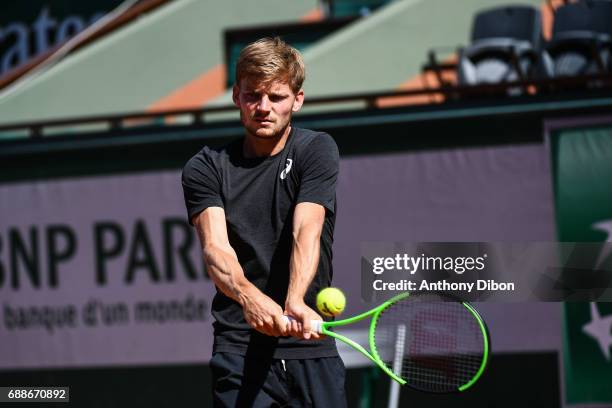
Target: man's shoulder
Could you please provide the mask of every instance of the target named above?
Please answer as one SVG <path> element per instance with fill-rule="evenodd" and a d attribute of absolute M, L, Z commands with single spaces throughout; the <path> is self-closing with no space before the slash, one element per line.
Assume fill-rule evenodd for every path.
<path fill-rule="evenodd" d="M 294 138 L 295 138 L 294 144 L 298 150 L 316 146 L 337 146 L 334 140 L 329 134 L 324 132 L 301 128 L 295 128 Z"/>
<path fill-rule="evenodd" d="M 224 157 L 228 157 L 230 153 L 235 146 L 236 142 L 235 141 L 219 147 L 215 147 L 205 146 L 188 160 L 184 168 L 200 167 L 203 165 L 218 164 L 222 161 Z"/>

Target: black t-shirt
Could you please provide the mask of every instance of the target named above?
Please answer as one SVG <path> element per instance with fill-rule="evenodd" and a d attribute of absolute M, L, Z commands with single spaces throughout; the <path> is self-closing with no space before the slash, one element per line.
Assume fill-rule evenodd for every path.
<path fill-rule="evenodd" d="M 274 156 L 259 158 L 245 158 L 242 151 L 243 140 L 238 140 L 220 149 L 211 149 L 207 147 L 191 158 L 183 169 L 182 182 L 189 220 L 206 208 L 214 206 L 224 208 L 229 239 L 248 280 L 283 307 L 289 282 L 289 267 L 292 245 L 292 223 L 295 206 L 301 202 L 317 203 L 325 207 L 326 213 L 320 241 L 320 259 L 316 274 L 305 295 L 305 303 L 316 311 L 316 295 L 321 289 L 330 285 L 332 277 L 332 246 L 336 207 L 335 190 L 338 172 L 339 156 L 336 144 L 328 134 L 293 127 L 282 151 Z M 337 352 L 333 339 L 313 340 L 302 340 L 290 337 L 277 338 L 264 335 L 250 328 L 246 322 L 240 305 L 217 289 L 212 305 L 215 338 L 213 351 L 240 353 L 265 352 L 273 354 L 274 358 L 312 358 L 336 356 Z"/>

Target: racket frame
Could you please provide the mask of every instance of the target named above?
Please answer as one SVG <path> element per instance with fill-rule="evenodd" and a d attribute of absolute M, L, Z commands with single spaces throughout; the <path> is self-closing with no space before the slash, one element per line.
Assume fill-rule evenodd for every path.
<path fill-rule="evenodd" d="M 404 299 L 410 296 L 410 292 L 404 292 L 389 299 L 377 307 L 358 315 L 346 319 L 326 322 L 317 322 L 315 331 L 339 340 L 349 345 L 369 359 L 391 378 L 400 384 L 404 385 L 408 382 L 389 369 L 379 356 L 375 340 L 375 331 L 378 319 L 384 309 L 395 303 Z M 466 302 L 459 302 L 471 313 L 476 320 L 482 333 L 483 341 L 483 354 L 481 364 L 477 372 L 471 380 L 457 389 L 460 393 L 473 386 L 483 374 L 489 359 L 489 337 L 487 329 L 483 319 L 473 306 Z M 371 352 L 368 352 L 363 346 L 348 338 L 329 329 L 335 327 L 347 325 L 360 321 L 371 316 L 372 316 L 368 333 L 368 341 Z"/>

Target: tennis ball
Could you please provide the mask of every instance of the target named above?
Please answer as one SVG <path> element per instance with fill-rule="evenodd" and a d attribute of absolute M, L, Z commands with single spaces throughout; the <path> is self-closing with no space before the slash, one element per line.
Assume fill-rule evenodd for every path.
<path fill-rule="evenodd" d="M 336 288 L 332 287 L 328 287 L 320 291 L 317 296 L 317 307 L 320 312 L 324 315 L 330 317 L 338 315 L 343 312 L 346 304 L 346 299 L 342 291 Z"/>

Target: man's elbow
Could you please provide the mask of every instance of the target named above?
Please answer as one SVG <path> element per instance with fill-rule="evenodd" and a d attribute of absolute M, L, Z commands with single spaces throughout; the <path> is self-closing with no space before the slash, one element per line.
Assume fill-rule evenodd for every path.
<path fill-rule="evenodd" d="M 293 233 L 293 237 L 294 243 L 302 243 L 311 242 L 315 243 L 319 241 L 321 236 L 321 228 L 315 225 L 305 225 L 298 229 L 294 229 Z"/>

